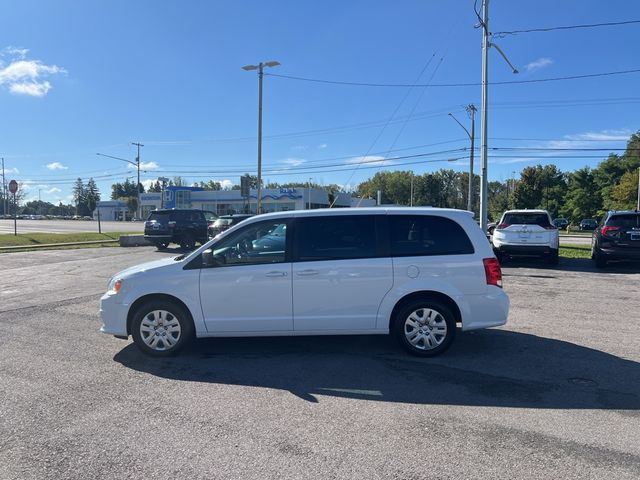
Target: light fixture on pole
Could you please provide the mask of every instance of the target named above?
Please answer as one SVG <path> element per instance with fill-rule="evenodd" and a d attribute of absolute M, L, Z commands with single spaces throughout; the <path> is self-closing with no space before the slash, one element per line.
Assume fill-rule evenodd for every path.
<path fill-rule="evenodd" d="M 447 114 L 452 118 L 461 126 L 468 136 L 470 140 L 470 161 L 468 187 L 468 195 L 467 210 L 473 211 L 473 187 L 474 157 L 475 125 L 475 113 L 477 110 L 473 104 L 470 104 L 465 108 L 471 119 L 471 134 L 463 124 L 458 121 L 456 117 L 451 113 Z"/>
<path fill-rule="evenodd" d="M 488 105 L 488 51 L 491 46 L 495 47 L 496 49 L 511 68 L 513 73 L 517 74 L 518 70 L 513 66 L 504 53 L 495 43 L 490 42 L 489 38 L 490 34 L 489 30 L 488 11 L 489 0 L 483 0 L 483 9 L 482 18 L 478 15 L 483 32 L 482 59 L 482 89 L 481 110 L 482 114 L 481 119 L 481 179 L 480 202 L 480 225 L 483 232 L 487 233 L 488 213 L 488 179 L 487 175 L 488 155 L 488 148 L 487 143 L 488 135 L 487 131 L 488 115 L 487 107 Z"/>
<path fill-rule="evenodd" d="M 96 155 L 118 160 L 123 161 L 136 166 L 137 170 L 137 176 L 138 182 L 136 186 L 137 195 L 138 211 L 139 213 L 140 209 L 140 161 L 139 150 L 140 146 L 145 146 L 141 144 L 137 144 L 138 146 L 138 152 L 137 161 L 135 162 L 129 160 L 124 158 L 108 155 L 100 153 L 96 153 Z M 129 178 L 131 177 L 126 177 Z"/>
<path fill-rule="evenodd" d="M 276 61 L 270 61 L 268 62 L 261 62 L 257 65 L 247 65 L 240 68 L 246 71 L 258 70 L 259 86 L 258 113 L 258 167 L 257 190 L 257 197 L 256 214 L 261 214 L 261 194 L 262 172 L 262 119 L 263 75 L 264 67 L 275 67 L 280 65 L 280 63 Z"/>

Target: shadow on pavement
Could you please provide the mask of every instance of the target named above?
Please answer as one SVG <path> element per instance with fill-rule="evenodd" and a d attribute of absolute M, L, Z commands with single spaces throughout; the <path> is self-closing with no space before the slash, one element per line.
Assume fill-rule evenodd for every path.
<path fill-rule="evenodd" d="M 211 339 L 197 340 L 179 356 L 161 359 L 146 357 L 132 343 L 115 355 L 114 360 L 131 369 L 152 375 L 173 380 L 259 387 L 286 390 L 306 401 L 318 402 L 318 395 L 403 403 L 565 409 L 608 409 L 623 410 L 625 415 L 640 416 L 640 364 L 599 351 L 562 341 L 503 330 L 460 333 L 451 349 L 443 356 L 433 359 L 424 359 L 406 355 L 389 336 L 285 337 Z"/>

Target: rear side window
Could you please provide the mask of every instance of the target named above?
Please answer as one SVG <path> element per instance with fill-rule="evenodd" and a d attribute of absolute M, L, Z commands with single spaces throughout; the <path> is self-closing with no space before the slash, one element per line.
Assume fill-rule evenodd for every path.
<path fill-rule="evenodd" d="M 527 225 L 538 225 L 542 227 L 546 227 L 551 225 L 549 219 L 548 215 L 541 213 L 506 213 L 501 223 L 509 225 L 518 225 L 522 224 Z"/>
<path fill-rule="evenodd" d="M 474 248 L 464 229 L 456 222 L 448 218 L 437 216 L 409 215 L 390 215 L 389 220 L 391 239 L 391 256 L 419 256 L 473 254 Z"/>
<path fill-rule="evenodd" d="M 640 227 L 640 214 L 629 214 L 625 215 L 615 215 L 611 216 L 607 222 L 607 226 L 615 226 L 623 228 L 629 228 Z"/>
<path fill-rule="evenodd" d="M 299 218 L 296 222 L 296 231 L 297 261 L 303 261 L 346 259 L 368 258 L 376 256 L 376 243 L 375 220 L 373 216 L 359 215 L 352 216 L 335 216 Z"/>
<path fill-rule="evenodd" d="M 166 223 L 170 220 L 170 216 L 171 212 L 151 212 L 150 217 L 149 215 L 148 221 L 156 221 L 159 223 Z"/>

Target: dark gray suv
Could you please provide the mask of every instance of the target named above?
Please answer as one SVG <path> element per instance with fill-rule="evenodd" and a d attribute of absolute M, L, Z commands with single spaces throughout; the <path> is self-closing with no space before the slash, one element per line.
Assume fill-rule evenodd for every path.
<path fill-rule="evenodd" d="M 631 260 L 640 261 L 640 211 L 610 211 L 605 217 L 602 224 L 595 229 L 592 238 L 592 246 L 591 257 L 598 268 L 605 267 L 610 260 Z"/>
<path fill-rule="evenodd" d="M 145 223 L 144 235 L 146 239 L 156 245 L 159 250 L 165 249 L 171 243 L 177 243 L 184 249 L 194 249 L 196 242 L 203 244 L 208 240 L 207 231 L 208 222 L 204 211 L 189 209 L 165 209 L 152 211 Z"/>

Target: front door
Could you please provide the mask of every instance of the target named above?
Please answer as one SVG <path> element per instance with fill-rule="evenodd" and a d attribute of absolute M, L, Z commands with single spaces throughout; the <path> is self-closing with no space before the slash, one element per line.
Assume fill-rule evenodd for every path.
<path fill-rule="evenodd" d="M 276 219 L 269 221 L 255 222 L 245 226 L 213 243 L 212 248 L 216 266 L 201 269 L 200 278 L 200 300 L 207 329 L 211 333 L 220 333 L 281 332 L 285 334 L 293 330 L 292 307 L 292 287 L 291 264 L 288 253 L 287 220 Z"/>

